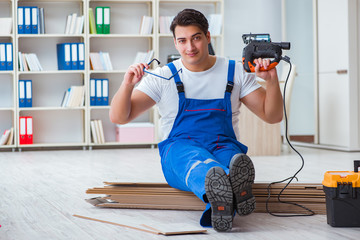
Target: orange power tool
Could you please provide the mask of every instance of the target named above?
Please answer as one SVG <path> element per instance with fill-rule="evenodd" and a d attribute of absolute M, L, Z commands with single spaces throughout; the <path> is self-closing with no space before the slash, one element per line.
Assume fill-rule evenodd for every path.
<path fill-rule="evenodd" d="M 278 62 L 283 59 L 282 54 L 282 49 L 289 50 L 290 48 L 290 42 L 281 42 L 277 43 L 275 42 L 271 42 L 270 35 L 268 34 L 249 34 L 243 34 L 242 38 L 243 38 L 244 43 L 248 45 L 243 49 L 243 54 L 242 59 L 244 68 L 246 72 L 255 72 L 255 68 L 256 64 L 253 61 L 258 58 L 271 58 L 270 65 L 266 70 L 261 67 L 259 71 L 264 71 L 269 70 L 277 66 Z"/>

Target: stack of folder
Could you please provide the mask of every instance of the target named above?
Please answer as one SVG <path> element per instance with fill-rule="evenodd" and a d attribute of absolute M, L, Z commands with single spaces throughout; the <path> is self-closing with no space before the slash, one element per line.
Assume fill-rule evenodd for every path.
<path fill-rule="evenodd" d="M 137 53 L 134 60 L 133 64 L 140 63 L 146 63 L 150 62 L 153 57 L 154 53 L 154 51 L 152 50 L 150 50 L 146 52 L 139 52 L 141 51 L 137 52 Z"/>
<path fill-rule="evenodd" d="M 44 8 L 39 8 L 35 6 L 19 6 L 18 9 L 17 19 L 18 21 L 18 34 L 40 34 L 38 33 L 44 34 L 45 32 Z"/>
<path fill-rule="evenodd" d="M 159 32 L 162 34 L 170 34 L 171 32 L 170 27 L 173 20 L 175 16 L 159 16 Z"/>
<path fill-rule="evenodd" d="M 101 120 L 91 120 L 90 124 L 91 128 L 91 130 L 92 142 L 96 144 L 104 144 L 105 142 L 105 138 L 103 129 L 103 125 Z"/>
<path fill-rule="evenodd" d="M 33 118 L 30 116 L 22 116 L 20 117 L 19 118 L 19 143 L 22 144 L 33 144 Z"/>
<path fill-rule="evenodd" d="M 62 44 L 57 44 L 57 52 L 58 70 L 84 70 L 85 68 L 84 64 L 85 64 L 84 60 L 85 58 L 84 43 L 60 43 Z"/>
<path fill-rule="evenodd" d="M 3 134 L 0 139 L 0 145 L 12 145 L 13 143 L 13 139 L 14 129 L 12 128 L 10 129 L 5 130 Z"/>
<path fill-rule="evenodd" d="M 13 70 L 13 44 L 11 43 L 0 43 L 0 71 L 9 71 Z"/>
<path fill-rule="evenodd" d="M 109 99 L 108 95 L 109 91 L 109 80 L 107 79 L 96 79 L 92 78 L 91 80 L 90 78 L 90 105 L 93 106 L 105 106 L 109 105 Z"/>
<path fill-rule="evenodd" d="M 153 25 L 154 21 L 153 17 L 149 16 L 143 16 L 141 21 L 140 30 L 140 35 L 145 35 L 152 34 Z"/>
<path fill-rule="evenodd" d="M 19 57 L 19 71 L 43 71 L 43 69 L 35 53 L 22 53 L 20 52 L 18 53 Z"/>
<path fill-rule="evenodd" d="M 111 62 L 110 57 L 108 52 L 98 52 L 100 53 L 94 52 L 90 52 L 90 64 L 91 70 L 104 70 L 109 71 L 113 70 L 113 67 Z"/>
<path fill-rule="evenodd" d="M 64 95 L 61 106 L 64 107 L 79 107 L 84 106 L 84 102 L 85 88 L 84 86 L 71 86 L 64 94 Z"/>
<path fill-rule="evenodd" d="M 0 27 L 1 25 L 0 31 L 0 35 L 6 35 L 11 34 L 12 30 L 12 26 L 13 20 L 12 18 L 0 18 Z"/>
<path fill-rule="evenodd" d="M 120 208 L 155 209 L 182 210 L 205 210 L 205 204 L 192 193 L 178 190 L 171 187 L 165 183 L 135 183 L 113 182 L 104 182 L 105 187 L 101 187 L 91 188 L 86 191 L 87 194 L 104 194 L 107 196 L 87 199 L 86 201 L 97 207 Z M 309 208 L 318 214 L 326 214 L 325 195 L 322 184 L 306 183 L 308 184 L 294 183 L 288 186 L 281 196 L 281 200 L 286 201 L 295 202 Z M 270 193 L 271 195 L 268 206 L 270 211 L 276 213 L 307 213 L 304 209 L 288 204 L 282 204 L 277 201 L 277 196 L 286 184 L 277 184 L 271 186 Z M 255 212 L 266 212 L 266 200 L 268 196 L 267 188 L 269 184 L 263 183 L 255 183 L 253 186 L 253 193 L 256 199 L 256 207 Z"/>
<path fill-rule="evenodd" d="M 209 32 L 213 35 L 219 35 L 221 34 L 222 24 L 222 15 L 220 14 L 210 14 L 208 18 L 209 24 Z"/>
<path fill-rule="evenodd" d="M 19 106 L 20 108 L 27 107 L 32 107 L 32 80 L 19 80 L 18 84 L 19 92 Z"/>
<path fill-rule="evenodd" d="M 71 35 L 74 34 L 82 34 L 83 30 L 84 22 L 84 16 L 77 16 L 77 13 L 74 13 L 69 15 L 68 14 L 67 18 L 65 30 L 65 34 Z"/>

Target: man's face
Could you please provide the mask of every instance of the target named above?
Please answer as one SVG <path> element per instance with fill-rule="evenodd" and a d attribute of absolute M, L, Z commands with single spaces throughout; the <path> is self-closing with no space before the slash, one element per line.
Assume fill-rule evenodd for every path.
<path fill-rule="evenodd" d="M 180 54 L 185 65 L 195 65 L 203 63 L 207 58 L 209 54 L 208 51 L 208 45 L 210 42 L 210 36 L 209 32 L 205 35 L 203 31 L 199 27 L 192 25 L 187 26 L 176 26 L 174 31 L 175 35 L 174 42 L 176 48 Z"/>

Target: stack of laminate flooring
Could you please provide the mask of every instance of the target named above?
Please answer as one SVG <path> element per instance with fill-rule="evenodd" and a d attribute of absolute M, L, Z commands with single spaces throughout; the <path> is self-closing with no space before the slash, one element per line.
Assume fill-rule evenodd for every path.
<path fill-rule="evenodd" d="M 111 182 L 104 182 L 105 186 L 92 188 L 86 191 L 87 194 L 105 194 L 105 196 L 100 196 L 85 200 L 96 207 L 123 208 L 154 209 L 183 210 L 205 210 L 205 204 L 192 193 L 178 190 L 171 187 L 165 183 L 133 183 Z M 325 196 L 322 184 L 306 183 L 292 183 L 283 192 L 280 199 L 286 202 L 294 202 L 303 205 L 318 214 L 326 214 L 326 209 Z M 278 213 L 308 213 L 303 209 L 290 204 L 279 203 L 277 197 L 285 184 L 273 184 L 270 189 L 271 196 L 269 200 L 268 208 L 271 212 Z M 255 212 L 266 212 L 266 201 L 268 197 L 268 183 L 255 183 L 253 186 L 253 192 L 257 203 Z"/>

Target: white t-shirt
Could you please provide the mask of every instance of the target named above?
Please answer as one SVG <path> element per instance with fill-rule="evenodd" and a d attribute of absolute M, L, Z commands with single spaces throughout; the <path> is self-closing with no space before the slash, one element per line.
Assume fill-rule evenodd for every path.
<path fill-rule="evenodd" d="M 184 85 L 185 93 L 185 98 L 200 99 L 215 99 L 224 98 L 227 83 L 228 63 L 228 59 L 221 57 L 216 57 L 216 62 L 210 69 L 200 72 L 192 72 L 185 68 L 180 58 L 173 62 L 177 70 L 182 69 L 179 73 L 180 78 Z M 178 105 L 179 103 L 178 92 L 173 78 L 169 80 L 162 79 L 149 74 L 142 79 L 136 89 L 142 91 L 155 101 L 159 111 L 160 117 L 160 128 L 163 138 L 166 139 L 169 135 L 178 112 Z M 254 74 L 244 72 L 242 63 L 236 62 L 234 78 L 234 85 L 231 96 L 232 114 L 232 119 L 233 127 L 238 140 L 239 138 L 239 109 L 241 105 L 240 99 L 255 90 L 261 87 L 257 82 Z M 172 75 L 171 70 L 167 66 L 156 68 L 153 72 L 168 79 Z"/>

